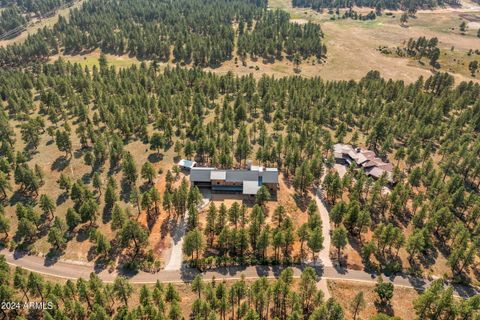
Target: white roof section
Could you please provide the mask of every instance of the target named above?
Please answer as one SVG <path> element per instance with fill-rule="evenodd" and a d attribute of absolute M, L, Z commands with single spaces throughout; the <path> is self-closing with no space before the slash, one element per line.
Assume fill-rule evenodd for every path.
<path fill-rule="evenodd" d="M 351 151 L 354 151 L 353 147 L 351 145 L 345 144 L 335 144 L 334 147 L 334 152 L 337 153 L 343 153 L 347 154 Z"/>
<path fill-rule="evenodd" d="M 178 166 L 186 168 L 190 168 L 190 169 L 196 166 L 197 163 L 194 161 L 183 159 L 182 159 L 178 162 Z"/>
<path fill-rule="evenodd" d="M 226 178 L 226 171 L 221 171 L 215 170 L 210 172 L 210 179 L 213 180 L 225 180 Z"/>
<path fill-rule="evenodd" d="M 243 194 L 252 195 L 256 195 L 258 191 L 261 187 L 258 181 L 244 181 L 243 184 Z"/>
<path fill-rule="evenodd" d="M 263 171 L 264 168 L 260 166 L 256 166 L 252 165 L 250 168 L 251 172 L 252 171 L 264 172 Z"/>
<path fill-rule="evenodd" d="M 355 160 L 356 163 L 360 165 L 361 164 L 369 160 L 365 157 L 365 155 L 361 153 L 360 153 L 358 154 L 357 155 L 357 156 Z"/>

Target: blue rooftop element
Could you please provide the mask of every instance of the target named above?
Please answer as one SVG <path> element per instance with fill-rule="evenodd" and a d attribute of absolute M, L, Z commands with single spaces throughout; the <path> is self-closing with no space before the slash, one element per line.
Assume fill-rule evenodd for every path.
<path fill-rule="evenodd" d="M 213 185 L 212 188 L 213 191 L 240 191 L 240 193 L 243 189 L 243 186 L 229 186 Z"/>

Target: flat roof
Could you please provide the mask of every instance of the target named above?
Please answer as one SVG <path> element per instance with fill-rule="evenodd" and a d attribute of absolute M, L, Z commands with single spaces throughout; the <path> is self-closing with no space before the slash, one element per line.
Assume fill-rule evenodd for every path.
<path fill-rule="evenodd" d="M 197 182 L 209 182 L 211 181 L 210 177 L 211 173 L 216 168 L 200 167 L 193 167 L 190 172 L 190 181 Z"/>
<path fill-rule="evenodd" d="M 260 187 L 259 181 L 244 181 L 243 184 L 243 194 L 252 195 L 256 195 L 261 186 Z"/>
<path fill-rule="evenodd" d="M 215 170 L 210 172 L 210 179 L 213 180 L 225 180 L 226 178 L 226 171 L 219 171 Z"/>
<path fill-rule="evenodd" d="M 196 164 L 196 162 L 194 161 L 183 159 L 178 162 L 178 163 L 179 166 L 184 167 L 193 168 Z"/>
<path fill-rule="evenodd" d="M 195 182 L 209 182 L 213 180 L 223 180 L 228 182 L 241 183 L 248 181 L 259 181 L 260 178 L 264 183 L 278 183 L 278 177 L 279 173 L 277 168 L 266 168 L 261 171 L 243 170 L 236 170 L 232 169 L 228 170 L 220 170 L 215 168 L 193 167 L 190 172 L 190 181 Z"/>

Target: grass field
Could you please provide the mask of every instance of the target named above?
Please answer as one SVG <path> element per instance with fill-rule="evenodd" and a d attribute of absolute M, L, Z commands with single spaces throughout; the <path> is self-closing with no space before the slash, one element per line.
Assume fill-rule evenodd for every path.
<path fill-rule="evenodd" d="M 321 13 L 306 8 L 292 8 L 289 0 L 275 0 L 270 3 L 271 8 L 281 8 L 291 13 L 292 19 L 310 21 L 320 23 L 325 35 L 327 50 L 327 60 L 324 64 L 313 67 L 307 66 L 302 67 L 302 74 L 307 76 L 318 75 L 329 80 L 361 79 L 369 70 L 379 70 L 385 78 L 401 79 L 410 82 L 414 81 L 420 76 L 426 77 L 432 74 L 429 68 L 407 58 L 397 58 L 381 54 L 377 49 L 380 46 L 396 47 L 401 45 L 410 38 L 417 38 L 422 36 L 439 38 L 439 46 L 442 51 L 440 62 L 442 66 L 441 71 L 447 71 L 453 73 L 457 81 L 480 81 L 471 77 L 467 63 L 474 58 L 480 60 L 478 56 L 467 57 L 467 52 L 472 49 L 480 48 L 480 38 L 476 37 L 477 30 L 475 22 L 469 22 L 469 27 L 464 35 L 460 33 L 459 26 L 466 13 L 448 9 L 421 11 L 413 18 L 409 19 L 408 27 L 402 27 L 399 22 L 400 12 L 394 12 L 391 16 L 383 15 L 372 21 L 361 21 L 336 19 L 331 21 L 332 16 L 325 12 Z M 476 6 L 466 2 L 464 10 L 468 13 L 468 17 L 471 21 L 473 16 L 480 17 L 480 9 L 476 10 Z M 278 75 L 280 70 L 292 72 L 292 68 L 288 68 L 280 62 L 280 66 L 264 67 L 269 74 Z M 358 12 L 366 13 L 372 10 L 367 8 L 354 8 Z M 230 71 L 236 70 L 230 67 Z M 453 52 L 449 50 L 455 48 Z"/>
<path fill-rule="evenodd" d="M 53 62 L 61 58 L 72 63 L 79 63 L 80 65 L 89 67 L 91 69 L 95 65 L 98 67 L 99 64 L 100 50 L 96 50 L 92 52 L 84 55 L 74 55 L 76 56 L 68 55 L 57 55 L 50 58 L 50 61 Z M 134 64 L 140 64 L 140 61 L 135 58 L 126 55 L 122 56 L 118 56 L 107 54 L 106 56 L 109 64 L 117 68 L 123 68 L 128 67 Z"/>

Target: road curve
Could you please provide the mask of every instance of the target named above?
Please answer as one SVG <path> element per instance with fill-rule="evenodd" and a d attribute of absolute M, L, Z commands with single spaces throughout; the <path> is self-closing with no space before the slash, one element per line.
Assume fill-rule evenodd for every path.
<path fill-rule="evenodd" d="M 220 267 L 204 272 L 200 272 L 196 269 L 187 267 L 174 271 L 162 270 L 155 273 L 140 272 L 134 273 L 128 273 L 110 272 L 98 269 L 90 265 L 61 261 L 50 261 L 38 256 L 21 254 L 3 249 L 0 254 L 5 256 L 7 263 L 13 266 L 19 266 L 27 270 L 54 277 L 65 279 L 89 278 L 91 272 L 95 272 L 104 282 L 113 282 L 116 277 L 121 274 L 127 277 L 131 283 L 140 284 L 150 284 L 159 281 L 165 283 L 179 283 L 190 282 L 196 275 L 201 274 L 204 279 L 208 280 L 214 277 L 218 280 L 237 280 L 243 276 L 247 279 L 255 279 L 263 276 L 275 279 L 285 267 L 277 266 Z M 333 267 L 313 266 L 320 277 L 329 280 L 343 280 L 370 283 L 376 283 L 376 275 L 363 271 L 344 269 Z M 428 287 L 431 281 L 424 279 L 403 275 L 383 278 L 387 281 L 392 282 L 395 286 L 415 289 L 421 291 Z M 479 289 L 470 286 L 454 285 L 455 294 L 460 297 L 466 298 L 480 293 Z M 299 277 L 303 269 L 310 265 L 306 264 L 293 266 L 294 277 Z"/>

